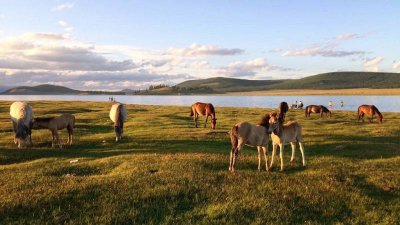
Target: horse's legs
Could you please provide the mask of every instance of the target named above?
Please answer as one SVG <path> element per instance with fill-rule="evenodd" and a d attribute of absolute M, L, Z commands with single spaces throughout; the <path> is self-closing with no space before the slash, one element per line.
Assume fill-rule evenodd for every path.
<path fill-rule="evenodd" d="M 51 130 L 52 134 L 52 147 L 56 146 L 55 145 L 56 139 L 56 132 L 53 130 Z"/>
<path fill-rule="evenodd" d="M 206 126 L 208 119 L 209 115 L 207 113 L 205 122 L 204 127 L 205 129 L 206 127 Z"/>
<path fill-rule="evenodd" d="M 70 145 L 72 145 L 73 133 L 73 128 L 72 126 L 68 126 L 67 128 L 68 134 L 68 140 L 67 144 Z"/>
<path fill-rule="evenodd" d="M 280 146 L 280 153 L 281 167 L 281 171 L 285 170 L 284 169 L 283 157 L 284 145 L 282 144 L 278 145 Z"/>
<path fill-rule="evenodd" d="M 233 174 L 234 173 L 233 162 L 233 158 L 235 157 L 235 153 L 237 148 L 236 147 L 232 147 L 230 155 L 230 159 L 229 172 L 230 170 Z"/>
<path fill-rule="evenodd" d="M 302 143 L 303 142 L 299 142 L 300 149 L 302 157 L 302 160 L 303 166 L 306 166 L 306 164 L 304 152 L 304 147 Z"/>
<path fill-rule="evenodd" d="M 269 171 L 268 160 L 268 142 L 267 145 L 262 147 L 263 151 L 266 164 L 266 171 Z"/>
<path fill-rule="evenodd" d="M 198 115 L 196 111 L 194 114 L 194 120 L 195 128 L 196 128 L 199 126 L 197 125 Z"/>
<path fill-rule="evenodd" d="M 261 153 L 262 147 L 261 146 L 257 146 L 258 154 L 258 171 L 261 172 L 262 171 L 261 164 Z"/>
<path fill-rule="evenodd" d="M 273 146 L 271 159 L 270 168 L 272 168 L 274 161 L 276 152 L 277 144 L 273 143 Z"/>
<path fill-rule="evenodd" d="M 290 142 L 292 150 L 292 154 L 290 162 L 293 162 L 295 159 L 295 155 L 296 143 L 294 142 Z"/>

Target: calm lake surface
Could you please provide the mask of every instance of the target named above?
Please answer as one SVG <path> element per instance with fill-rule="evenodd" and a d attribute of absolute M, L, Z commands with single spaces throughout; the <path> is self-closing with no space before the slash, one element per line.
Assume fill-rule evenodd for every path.
<path fill-rule="evenodd" d="M 359 105 L 364 104 L 373 104 L 377 106 L 380 111 L 387 112 L 400 112 L 400 96 L 321 96 L 315 95 L 293 96 L 214 96 L 210 95 L 202 96 L 193 95 L 173 96 L 155 96 L 122 95 L 118 96 L 113 96 L 117 101 L 128 104 L 161 105 L 168 105 L 189 106 L 195 102 L 212 102 L 216 107 L 220 106 L 245 107 L 272 108 L 276 108 L 281 101 L 285 101 L 290 105 L 296 101 L 302 101 L 305 106 L 310 104 L 323 105 L 327 106 L 329 101 L 333 101 L 333 106 L 335 110 L 349 110 L 356 111 Z M 107 102 L 110 96 L 104 95 L 0 95 L 0 100 L 15 101 L 19 100 L 28 101 L 44 100 L 65 101 L 96 101 Z M 341 99 L 344 103 L 345 106 L 341 107 Z"/>

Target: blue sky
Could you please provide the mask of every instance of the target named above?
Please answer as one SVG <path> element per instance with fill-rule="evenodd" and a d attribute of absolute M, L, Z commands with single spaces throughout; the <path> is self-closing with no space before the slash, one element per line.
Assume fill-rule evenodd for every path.
<path fill-rule="evenodd" d="M 270 79 L 297 78 L 325 72 L 338 71 L 371 71 L 400 72 L 400 47 L 398 39 L 400 35 L 400 1 L 394 1 L 125 1 L 34 1 L 0 0 L 0 85 L 34 85 L 42 83 L 51 83 L 82 89 L 115 90 L 127 88 L 138 89 L 157 83 L 173 84 L 184 80 L 219 76 L 252 79 Z"/>

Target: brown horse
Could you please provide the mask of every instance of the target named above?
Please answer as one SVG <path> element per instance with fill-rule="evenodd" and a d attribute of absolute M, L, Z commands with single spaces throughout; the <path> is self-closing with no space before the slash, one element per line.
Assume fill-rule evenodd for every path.
<path fill-rule="evenodd" d="M 282 102 L 280 103 L 278 108 L 280 117 L 282 117 L 283 121 L 285 118 L 286 114 L 289 109 L 288 103 L 286 102 Z"/>
<path fill-rule="evenodd" d="M 198 126 L 198 119 L 199 115 L 207 116 L 206 117 L 204 127 L 206 127 L 208 117 L 211 117 L 211 128 L 214 129 L 215 129 L 216 123 L 215 109 L 213 105 L 210 103 L 205 103 L 195 102 L 191 107 L 191 111 L 190 116 L 193 117 L 194 117 L 194 122 L 196 129 Z"/>
<path fill-rule="evenodd" d="M 378 110 L 376 106 L 372 105 L 362 105 L 358 107 L 358 120 L 359 122 L 362 118 L 363 123 L 364 121 L 364 116 L 365 114 L 372 117 L 369 119 L 370 123 L 372 123 L 373 117 L 376 113 L 377 120 L 378 118 L 379 123 L 382 123 L 383 116 L 382 115 L 379 110 Z"/>
<path fill-rule="evenodd" d="M 67 145 L 72 145 L 73 134 L 73 130 L 75 125 L 75 116 L 71 114 L 64 114 L 62 115 L 57 117 L 41 118 L 35 118 L 34 122 L 33 123 L 33 128 L 36 129 L 48 129 L 51 131 L 52 135 L 52 147 L 56 147 L 54 146 L 57 145 L 62 149 L 62 145 L 61 145 L 59 136 L 58 131 L 66 128 L 68 132 L 68 138 Z"/>
<path fill-rule="evenodd" d="M 234 168 L 236 159 L 241 149 L 244 145 L 252 146 L 256 146 L 258 150 L 258 170 L 260 171 L 262 170 L 261 161 L 261 149 L 263 150 L 265 161 L 266 171 L 270 170 L 269 169 L 268 162 L 268 146 L 269 136 L 268 132 L 269 120 L 270 116 L 267 114 L 261 118 L 261 120 L 257 125 L 253 125 L 247 122 L 241 122 L 232 127 L 230 134 L 231 141 L 232 147 L 230 155 L 230 162 L 229 171 L 234 174 Z"/>
<path fill-rule="evenodd" d="M 305 117 L 310 117 L 310 114 L 313 113 L 319 113 L 321 118 L 323 117 L 323 113 L 329 114 L 330 119 L 332 116 L 332 114 L 330 110 L 324 106 L 322 105 L 310 105 L 305 108 Z"/>

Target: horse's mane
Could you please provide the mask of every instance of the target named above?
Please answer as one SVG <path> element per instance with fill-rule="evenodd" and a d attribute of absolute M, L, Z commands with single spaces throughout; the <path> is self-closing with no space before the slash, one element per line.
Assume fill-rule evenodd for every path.
<path fill-rule="evenodd" d="M 210 108 L 210 111 L 213 113 L 215 113 L 215 111 L 214 107 L 211 103 L 209 104 L 208 104 Z"/>
<path fill-rule="evenodd" d="M 372 105 L 372 107 L 381 118 L 382 118 L 382 114 L 381 113 L 375 105 Z"/>
<path fill-rule="evenodd" d="M 48 122 L 55 118 L 56 117 L 48 117 L 42 118 L 44 117 L 40 118 L 41 117 L 33 119 L 36 121 L 34 122 Z"/>
<path fill-rule="evenodd" d="M 322 105 L 319 106 L 321 107 L 323 111 L 329 112 L 330 110 L 326 107 Z"/>
<path fill-rule="evenodd" d="M 270 116 L 269 114 L 265 114 L 260 120 L 260 122 L 256 125 L 258 125 L 268 128 L 269 126 L 269 122 Z"/>

